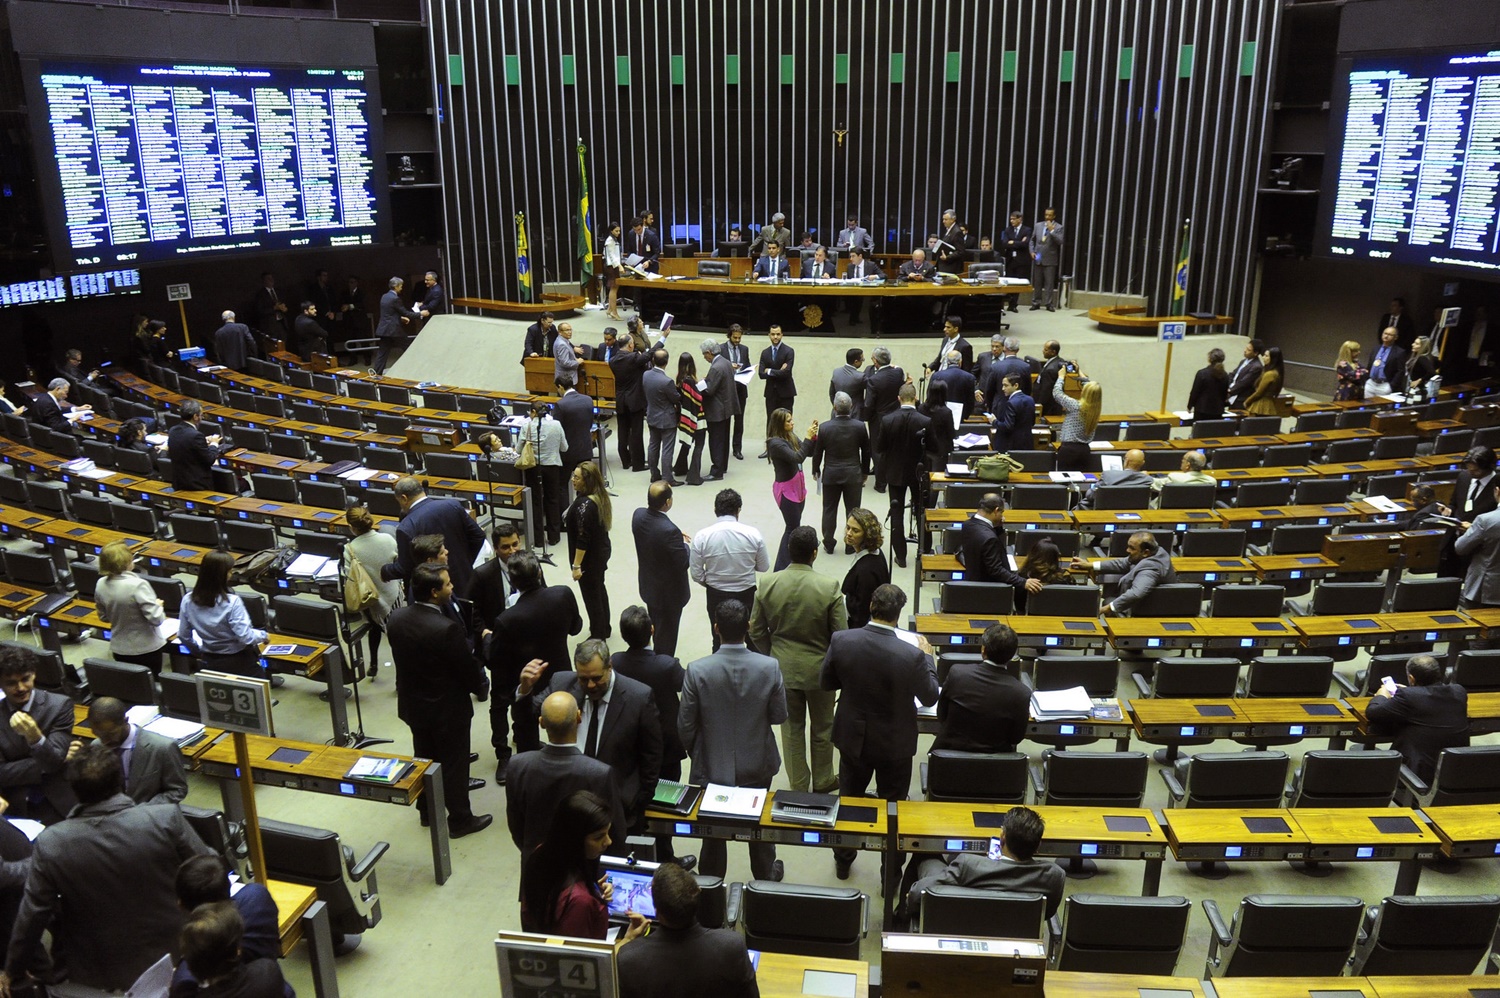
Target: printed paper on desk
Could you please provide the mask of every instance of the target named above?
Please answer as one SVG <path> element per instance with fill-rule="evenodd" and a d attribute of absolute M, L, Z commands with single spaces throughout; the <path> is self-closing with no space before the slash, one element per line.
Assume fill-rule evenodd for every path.
<path fill-rule="evenodd" d="M 1113 449 L 1113 443 L 1110 441 L 1102 441 L 1096 440 L 1094 441 L 1090 441 L 1089 446 L 1091 450 L 1109 450 Z"/>
<path fill-rule="evenodd" d="M 1049 479 L 1053 482 L 1082 482 L 1087 480 L 1085 473 L 1072 471 L 1066 472 L 1053 471 L 1048 473 Z"/>
<path fill-rule="evenodd" d="M 298 555 L 285 569 L 285 574 L 289 576 L 310 578 L 319 576 L 331 559 L 307 553 Z"/>
<path fill-rule="evenodd" d="M 1173 410 L 1171 414 L 1179 419 L 1190 422 L 1194 419 L 1194 412 L 1187 410 Z"/>
<path fill-rule="evenodd" d="M 964 402 L 947 401 L 946 404 L 952 413 L 955 426 L 961 426 L 964 418 Z"/>
<path fill-rule="evenodd" d="M 1394 500 L 1388 497 L 1381 495 L 1370 495 L 1366 497 L 1365 502 L 1382 512 L 1386 512 L 1397 513 L 1405 511 L 1404 507 Z"/>
<path fill-rule="evenodd" d="M 975 433 L 968 433 L 958 437 L 955 441 L 956 446 L 962 449 L 974 448 L 989 445 L 989 440 L 986 435 Z M 947 403 L 951 406 L 957 403 Z"/>

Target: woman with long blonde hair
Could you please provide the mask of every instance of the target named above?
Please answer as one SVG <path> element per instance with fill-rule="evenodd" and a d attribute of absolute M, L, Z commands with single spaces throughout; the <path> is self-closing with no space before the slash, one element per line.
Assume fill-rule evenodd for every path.
<path fill-rule="evenodd" d="M 1057 467 L 1059 471 L 1098 471 L 1098 467 L 1089 445 L 1097 428 L 1102 408 L 1102 388 L 1097 382 L 1089 381 L 1082 386 L 1079 399 L 1074 399 L 1064 393 L 1064 378 L 1059 377 L 1054 384 L 1053 398 L 1065 413 L 1064 421 L 1058 432 Z"/>
<path fill-rule="evenodd" d="M 567 533 L 572 577 L 578 584 L 589 619 L 590 637 L 607 640 L 612 632 L 605 574 L 612 549 L 609 533 L 612 523 L 611 502 L 598 466 L 593 461 L 584 461 L 575 467 L 571 480 L 576 496 L 563 515 L 563 526 Z"/>
<path fill-rule="evenodd" d="M 1332 399 L 1337 401 L 1362 399 L 1364 394 L 1364 384 L 1368 377 L 1368 369 L 1358 364 L 1361 347 L 1357 341 L 1345 341 L 1340 348 L 1335 368 L 1337 387 Z"/>

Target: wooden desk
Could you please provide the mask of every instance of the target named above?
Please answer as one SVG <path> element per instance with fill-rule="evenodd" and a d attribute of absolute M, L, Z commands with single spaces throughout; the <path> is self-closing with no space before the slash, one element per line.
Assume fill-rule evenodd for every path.
<path fill-rule="evenodd" d="M 1484 628 L 1482 624 L 1459 611 L 1444 612 L 1400 613 L 1385 613 L 1380 616 L 1381 624 L 1392 633 L 1391 641 L 1402 643 L 1452 641 L 1471 638 L 1478 635 Z"/>
<path fill-rule="evenodd" d="M 440 763 L 401 755 L 249 734 L 247 740 L 253 780 L 259 784 L 410 806 L 425 794 L 430 817 L 429 826 L 436 884 L 443 885 L 451 874 L 451 859 Z M 240 776 L 232 740 L 222 739 L 201 756 L 199 769 L 206 775 L 219 779 L 224 812 L 234 820 L 244 820 L 237 780 Z M 361 757 L 398 758 L 415 764 L 402 780 L 389 785 L 347 779 L 345 774 Z"/>
<path fill-rule="evenodd" d="M 1178 582 L 1211 585 L 1252 582 L 1258 580 L 1258 570 L 1248 558 L 1173 557 L 1172 564 Z"/>
<path fill-rule="evenodd" d="M 1332 739 L 1341 739 L 1361 732 L 1362 720 L 1340 700 L 1328 698 L 1293 699 L 1240 697 L 1235 702 L 1240 712 L 1249 723 L 1248 738 L 1325 737 Z"/>
<path fill-rule="evenodd" d="M 325 902 L 319 901 L 316 888 L 290 882 L 268 879 L 263 883 L 277 906 L 281 957 L 286 957 L 300 940 L 306 937 L 315 995 L 319 998 L 339 998 L 331 926 Z"/>
<path fill-rule="evenodd" d="M 159 575 L 180 572 L 195 574 L 203 559 L 209 551 L 213 549 L 183 544 L 176 541 L 148 541 L 136 553 L 151 569 L 163 569 L 167 571 L 150 573 Z"/>
<path fill-rule="evenodd" d="M 1199 619 L 1196 623 L 1206 639 L 1200 647 L 1206 650 L 1232 650 L 1238 652 L 1250 650 L 1287 648 L 1299 645 L 1301 639 L 1291 622 L 1283 618 L 1210 617 Z"/>
<path fill-rule="evenodd" d="M 1429 806 L 1423 809 L 1441 843 L 1441 849 L 1444 854 L 1455 859 L 1463 858 L 1500 857 L 1500 804 Z"/>
<path fill-rule="evenodd" d="M 684 816 L 647 809 L 646 820 L 650 833 L 705 838 L 720 838 L 741 841 L 764 841 L 778 844 L 849 848 L 870 851 L 881 851 L 887 848 L 888 827 L 886 801 L 868 798 L 850 798 L 841 801 L 840 814 L 844 813 L 843 804 L 873 812 L 873 820 L 839 820 L 831 827 L 800 825 L 773 821 L 770 816 L 772 800 L 768 791 L 759 821 L 755 823 L 727 818 L 699 816 L 697 804 L 689 815 Z"/>
<path fill-rule="evenodd" d="M 1418 811 L 1400 808 L 1333 808 L 1329 809 L 1299 808 L 1291 812 L 1308 842 L 1307 860 L 1332 862 L 1393 861 L 1400 863 L 1393 895 L 1416 895 L 1421 869 L 1419 860 L 1435 858 L 1440 848 L 1440 839 L 1421 819 Z"/>
<path fill-rule="evenodd" d="M 1248 733 L 1251 722 L 1241 709 L 1242 699 L 1205 699 L 1197 700 L 1145 698 L 1127 701 L 1127 714 L 1131 719 L 1139 736 L 1147 741 L 1177 738 L 1221 738 L 1242 737 Z"/>
<path fill-rule="evenodd" d="M 14 620 L 26 615 L 30 608 L 47 594 L 40 591 L 7 583 L 0 583 L 0 616 Z"/>
<path fill-rule="evenodd" d="M 1376 998 L 1472 998 L 1474 990 L 1492 988 L 1498 983 L 1492 977 L 1480 976 L 1435 976 L 1393 977 L 1371 977 L 1362 979 L 1374 992 Z"/>
<path fill-rule="evenodd" d="M 1140 618 L 1108 617 L 1103 620 L 1110 644 L 1116 649 L 1131 651 L 1199 647 L 1205 641 L 1207 633 L 1201 626 L 1208 618 Z"/>
<path fill-rule="evenodd" d="M 855 976 L 854 995 L 858 998 L 868 995 L 869 964 L 863 961 L 785 954 L 762 950 L 759 955 L 756 976 L 759 993 L 763 998 L 803 998 L 812 992 L 804 992 L 804 974 L 808 971 L 851 975 Z"/>
<path fill-rule="evenodd" d="M 1261 579 L 1266 582 L 1279 582 L 1326 578 L 1337 573 L 1337 564 L 1320 554 L 1291 554 L 1287 555 L 1274 555 L 1252 556 L 1250 560 L 1257 570 Z"/>
<path fill-rule="evenodd" d="M 916 632 L 926 636 L 938 647 L 955 644 L 975 645 L 986 630 L 995 623 L 1007 623 L 1016 633 L 1021 647 L 1034 649 L 1103 647 L 1106 641 L 1106 630 L 1097 618 L 1038 617 L 1022 615 L 982 617 L 977 615 L 932 613 L 916 615 Z"/>
<path fill-rule="evenodd" d="M 222 729 L 205 726 L 203 738 L 187 746 L 179 746 L 179 750 L 190 768 L 196 768 L 196 761 L 212 747 L 217 740 L 226 732 Z M 90 740 L 96 737 L 87 720 L 89 709 L 86 705 L 76 702 L 73 704 L 74 714 L 73 734 L 75 738 Z"/>
<path fill-rule="evenodd" d="M 1314 992 L 1348 995 L 1357 994 L 1367 998 L 1379 998 L 1370 980 L 1364 978 L 1342 977 L 1318 978 L 1309 977 L 1255 978 L 1217 977 L 1213 979 L 1212 986 L 1220 998 L 1308 998 Z"/>
<path fill-rule="evenodd" d="M 1072 514 L 1080 530 L 1103 534 L 1113 533 L 1117 531 L 1162 530 L 1184 531 L 1193 526 L 1220 527 L 1219 511 L 1206 509 L 1202 510 L 1175 509 L 1111 510 L 1090 510 L 1078 509 Z"/>
<path fill-rule="evenodd" d="M 1242 528 L 1250 530 L 1268 529 L 1280 524 L 1308 523 L 1329 524 L 1358 519 L 1362 514 L 1349 503 L 1341 504 L 1276 506 L 1220 509 L 1218 514 L 1223 526 L 1231 528 Z"/>
<path fill-rule="evenodd" d="M 1169 992 L 1179 992 L 1192 998 L 1205 998 L 1202 982 L 1194 978 L 1054 971 L 1048 970 L 1043 981 L 1044 998 L 1139 998 L 1143 988 Z M 1308 998 L 1305 994 L 1296 998 Z"/>
<path fill-rule="evenodd" d="M 1287 809 L 1225 810 L 1206 808 L 1202 809 L 1168 809 L 1164 811 L 1167 837 L 1174 855 L 1178 860 L 1208 862 L 1228 860 L 1301 860 L 1306 858 L 1308 840 Z M 1252 830 L 1261 822 L 1267 823 L 1263 830 Z"/>
<path fill-rule="evenodd" d="M 1030 285 L 998 285 L 948 281 L 942 282 L 910 282 L 891 280 L 875 283 L 835 281 L 802 283 L 797 281 L 763 282 L 751 280 L 738 281 L 719 278 L 690 278 L 683 280 L 646 279 L 635 277 L 620 277 L 619 287 L 655 292 L 769 295 L 807 297 L 872 297 L 890 300 L 908 297 L 932 298 L 987 296 L 1002 296 L 1031 293 Z"/>
<path fill-rule="evenodd" d="M 1302 637 L 1303 646 L 1310 649 L 1326 647 L 1372 646 L 1377 643 L 1389 640 L 1390 630 L 1382 624 L 1383 615 L 1371 615 L 1344 617 L 1332 616 L 1294 616 L 1287 618 Z"/>
<path fill-rule="evenodd" d="M 579 365 L 580 375 L 578 390 L 597 400 L 614 400 L 616 396 L 615 378 L 612 370 L 606 362 L 593 360 L 582 360 Z M 550 357 L 527 357 L 523 359 L 524 380 L 526 391 L 538 394 L 556 393 L 555 360 Z"/>
<path fill-rule="evenodd" d="M 0 537 L 18 537 L 39 541 L 43 535 L 42 533 L 52 521 L 51 517 L 15 507 L 0 506 Z"/>
<path fill-rule="evenodd" d="M 1061 720 L 1039 720 L 1030 717 L 1026 730 L 1026 738 L 1033 739 L 1039 737 L 1054 738 L 1067 736 L 1072 737 L 1107 739 L 1115 742 L 1115 751 L 1128 751 L 1130 737 L 1134 729 L 1131 721 L 1125 714 L 1123 701 L 1110 697 L 1109 702 L 1121 711 L 1121 717 L 1117 719 L 1096 718 Z M 940 729 L 935 706 L 918 708 L 918 730 L 922 733 L 936 735 Z"/>

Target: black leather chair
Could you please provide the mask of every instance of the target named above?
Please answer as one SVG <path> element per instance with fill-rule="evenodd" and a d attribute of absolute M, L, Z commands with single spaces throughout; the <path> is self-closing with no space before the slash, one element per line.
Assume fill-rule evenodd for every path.
<path fill-rule="evenodd" d="M 1245 752 L 1203 753 L 1180 761 L 1174 769 L 1160 771 L 1169 794 L 1169 806 L 1175 808 L 1276 808 L 1281 806 L 1287 776 L 1288 756 L 1280 751 L 1249 751 Z"/>
<path fill-rule="evenodd" d="M 406 453 L 400 450 L 372 445 L 364 447 L 361 452 L 362 463 L 367 467 L 378 470 L 406 474 L 409 470 Z M 403 427 L 401 434 L 405 432 Z"/>
<path fill-rule="evenodd" d="M 330 439 L 314 441 L 313 446 L 320 461 L 329 464 L 334 464 L 347 461 L 359 464 L 361 458 L 359 445 L 353 442 Z"/>
<path fill-rule="evenodd" d="M 721 877 L 713 876 L 694 875 L 694 879 L 698 885 L 700 890 L 697 915 L 699 923 L 706 928 L 732 928 L 738 920 L 739 906 L 739 898 L 737 893 L 731 903 L 729 887 Z"/>
<path fill-rule="evenodd" d="M 275 525 L 271 524 L 254 523 L 233 519 L 226 519 L 222 522 L 225 543 L 230 551 L 240 553 L 252 553 L 279 546 Z"/>
<path fill-rule="evenodd" d="M 1065 510 L 1069 507 L 1070 493 L 1067 487 L 1062 485 L 1016 485 L 1010 491 L 1010 508 L 1017 510 Z"/>
<path fill-rule="evenodd" d="M 1033 689 L 1042 691 L 1066 689 L 1082 685 L 1091 697 L 1100 698 L 1113 697 L 1117 691 L 1119 660 L 1115 655 L 1045 655 L 1037 658 L 1033 664 L 1032 683 Z"/>
<path fill-rule="evenodd" d="M 1150 590 L 1134 607 L 1131 614 L 1136 617 L 1197 617 L 1201 615 L 1204 593 L 1202 585 L 1194 583 L 1172 583 L 1159 585 Z"/>
<path fill-rule="evenodd" d="M 262 818 L 260 824 L 263 847 L 270 878 L 316 887 L 320 900 L 327 905 L 336 954 L 345 954 L 357 947 L 362 933 L 378 924 L 381 918 L 380 899 L 374 868 L 389 848 L 389 843 L 380 841 L 356 861 L 352 850 L 343 846 L 337 832 Z"/>
<path fill-rule="evenodd" d="M 1109 543 L 1099 545 L 1107 558 L 1116 558 L 1125 557 L 1128 553 L 1128 543 L 1131 536 L 1138 531 L 1125 529 L 1106 532 L 1101 539 Z M 1145 531 L 1152 534 L 1160 548 L 1170 553 L 1175 551 L 1177 536 L 1174 530 L 1170 528 L 1165 529 L 1157 528 Z"/>
<path fill-rule="evenodd" d="M 1003 616 L 1013 613 L 1015 588 L 1009 584 L 986 582 L 953 581 L 940 584 L 939 612 L 960 614 L 969 613 L 984 616 Z"/>
<path fill-rule="evenodd" d="M 1114 485 L 1100 487 L 1093 491 L 1093 508 L 1097 510 L 1138 510 L 1147 508 L 1150 504 L 1153 490 L 1150 485 Z"/>
<path fill-rule="evenodd" d="M 757 950 L 840 959 L 858 959 L 862 940 L 866 931 L 868 897 L 859 890 L 754 880 L 744 885 L 742 896 L 741 923 L 747 947 Z"/>
<path fill-rule="evenodd" d="M 1036 939 L 1041 937 L 1045 920 L 1046 898 L 1043 894 L 959 887 L 950 885 L 935 885 L 922 891 L 915 927 L 916 931 L 923 934 L 974 936 L 1009 939 Z"/>
<path fill-rule="evenodd" d="M 1297 481 L 1293 493 L 1293 503 L 1301 505 L 1334 504 L 1346 502 L 1352 487 L 1352 481 L 1340 478 L 1306 478 Z M 1362 460 L 1368 458 L 1355 458 L 1352 460 Z"/>
<path fill-rule="evenodd" d="M 1082 893 L 1066 896 L 1062 909 L 1052 920 L 1051 934 L 1055 949 L 1051 968 L 1061 971 L 1168 976 L 1172 975 L 1184 943 L 1192 904 L 1183 896 L 1148 897 L 1118 896 Z"/>
<path fill-rule="evenodd" d="M 149 538 L 160 537 L 164 532 L 162 525 L 159 521 L 156 510 L 148 506 L 125 503 L 111 503 L 111 509 L 113 528 L 118 531 Z"/>
<path fill-rule="evenodd" d="M 1217 618 L 1278 617 L 1282 615 L 1285 596 L 1285 588 L 1278 585 L 1256 585 L 1235 584 L 1214 587 L 1210 601 L 1210 616 Z"/>
<path fill-rule="evenodd" d="M 1216 528 L 1193 528 L 1184 533 L 1180 554 L 1184 557 L 1215 557 L 1236 558 L 1244 556 L 1248 532 L 1242 529 Z"/>
<path fill-rule="evenodd" d="M 289 476 L 273 474 L 251 473 L 248 478 L 256 498 L 274 502 L 295 504 L 299 502 L 297 482 Z"/>
<path fill-rule="evenodd" d="M 1022 471 L 1033 473 L 1047 473 L 1056 470 L 1056 456 L 1055 451 L 1017 450 L 1008 452 L 1010 457 L 1022 465 Z"/>
<path fill-rule="evenodd" d="M 1091 618 L 1098 617 L 1101 600 L 1101 589 L 1097 586 L 1080 586 L 1067 584 L 1045 585 L 1040 591 L 1029 594 L 1027 602 L 1027 614 L 1033 616 Z"/>
<path fill-rule="evenodd" d="M 137 664 L 90 657 L 84 659 L 84 673 L 92 696 L 107 696 L 119 699 L 131 705 L 150 705 L 156 703 L 156 695 L 151 672 L 147 667 Z"/>
<path fill-rule="evenodd" d="M 1049 750 L 1043 752 L 1041 765 L 1032 769 L 1031 775 L 1037 804 L 1059 806 L 1139 808 L 1144 797 L 1149 765 L 1147 756 L 1141 752 L 1057 752 Z M 1093 860 L 1083 856 L 1074 856 L 1060 862 L 1070 878 L 1083 879 L 1094 876 L 1098 869 Z"/>
<path fill-rule="evenodd" d="M 1251 660 L 1247 674 L 1239 694 L 1246 697 L 1301 698 L 1321 699 L 1327 697 L 1332 680 L 1334 662 L 1331 657 L 1318 655 L 1282 655 L 1278 656 L 1259 656 Z"/>
<path fill-rule="evenodd" d="M 1446 748 L 1440 753 L 1432 782 L 1426 783 L 1405 765 L 1401 769 L 1401 783 L 1395 800 L 1399 806 L 1424 808 L 1434 806 L 1470 804 L 1500 804 L 1500 745 Z"/>
<path fill-rule="evenodd" d="M 1294 424 L 1293 432 L 1299 433 L 1310 432 L 1316 432 L 1334 429 L 1338 416 L 1337 412 L 1329 411 L 1327 412 L 1307 413 L 1299 416 Z"/>
<path fill-rule="evenodd" d="M 361 431 L 365 430 L 365 422 L 359 410 L 337 405 L 330 405 L 325 410 L 325 418 L 330 426 L 345 429 L 352 429 Z"/>
<path fill-rule="evenodd" d="M 1167 483 L 1161 489 L 1159 495 L 1159 509 L 1210 509 L 1214 507 L 1218 492 L 1218 485 L 1210 483 Z"/>
<path fill-rule="evenodd" d="M 1285 479 L 1276 481 L 1243 481 L 1234 487 L 1234 508 L 1251 508 L 1288 505 L 1291 500 L 1293 484 Z"/>
<path fill-rule="evenodd" d="M 1402 756 L 1393 750 L 1356 751 L 1348 750 L 1313 750 L 1307 752 L 1286 791 L 1287 807 L 1335 808 L 1340 807 L 1379 808 L 1389 806 L 1397 788 Z"/>
<path fill-rule="evenodd" d="M 344 510 L 348 504 L 347 496 L 341 481 L 322 481 L 302 480 L 297 482 L 297 488 L 300 504 L 323 509 Z"/>
<path fill-rule="evenodd" d="M 696 265 L 698 278 L 729 278 L 731 274 L 731 264 L 726 260 L 699 260 Z"/>
<path fill-rule="evenodd" d="M 1282 417 L 1273 415 L 1264 416 L 1246 416 L 1240 421 L 1239 432 L 1240 436 L 1275 435 L 1281 433 Z"/>
<path fill-rule="evenodd" d="M 183 719 L 197 720 L 201 718 L 197 684 L 190 674 L 173 672 L 162 672 L 158 678 L 159 686 L 159 706 L 162 714 Z"/>
<path fill-rule="evenodd" d="M 180 543 L 217 549 L 223 543 L 217 518 L 200 516 L 183 513 L 170 513 L 167 518 L 174 539 Z"/>
<path fill-rule="evenodd" d="M 1470 693 L 1487 692 L 1500 692 L 1500 649 L 1466 649 L 1458 653 L 1449 681 L 1462 686 Z"/>
<path fill-rule="evenodd" d="M 324 407 L 316 403 L 292 400 L 290 404 L 289 418 L 303 422 L 326 425 L 326 419 Z"/>
<path fill-rule="evenodd" d="M 301 460 L 307 460 L 312 456 L 308 438 L 304 436 L 281 433 L 270 435 L 268 442 L 270 453 L 277 456 Z"/>
<path fill-rule="evenodd" d="M 83 561 L 71 561 L 69 565 L 69 570 L 72 577 L 74 590 L 85 598 L 91 597 L 95 592 L 101 575 L 96 561 L 87 562 Z"/>
<path fill-rule="evenodd" d="M 1378 908 L 1368 911 L 1350 965 L 1350 976 L 1389 976 L 1474 975 L 1490 949 L 1500 920 L 1500 895 L 1484 894 L 1467 896 L 1387 896 Z"/>
<path fill-rule="evenodd" d="M 1265 448 L 1262 455 L 1262 466 L 1270 468 L 1300 467 L 1312 463 L 1312 446 L 1309 442 L 1297 444 L 1286 444 L 1270 445 Z"/>
<path fill-rule="evenodd" d="M 931 749 L 927 761 L 920 766 L 921 785 L 925 798 L 930 801 L 967 801 L 993 803 L 1022 804 L 1026 802 L 1028 771 L 1028 757 L 1020 752 L 1002 753 L 977 753 L 946 749 Z"/>
<path fill-rule="evenodd" d="M 74 516 L 78 522 L 105 527 L 113 527 L 112 507 L 118 504 L 103 496 L 79 493 L 71 496 L 70 501 Z"/>
<path fill-rule="evenodd" d="M 1429 612 L 1450 611 L 1457 608 L 1464 580 L 1457 578 L 1439 577 L 1435 578 L 1403 578 L 1397 583 L 1389 612 Z"/>
<path fill-rule="evenodd" d="M 1122 439 L 1127 441 L 1148 440 L 1169 440 L 1172 426 L 1168 423 L 1148 422 L 1134 422 L 1123 426 Z"/>
<path fill-rule="evenodd" d="M 1209 453 L 1209 468 L 1213 471 L 1253 468 L 1260 466 L 1262 459 L 1261 447 L 1256 446 L 1219 447 Z"/>
<path fill-rule="evenodd" d="M 1284 895 L 1251 895 L 1244 898 L 1230 923 L 1226 923 L 1215 901 L 1207 899 L 1202 902 L 1212 928 L 1204 977 L 1331 977 L 1341 974 L 1354 946 L 1364 909 L 1363 900 L 1348 896 L 1312 897 Z"/>
<path fill-rule="evenodd" d="M 1201 420 L 1192 424 L 1191 438 L 1198 439 L 1220 438 L 1238 435 L 1239 420 L 1235 418 Z"/>
<path fill-rule="evenodd" d="M 1375 440 L 1371 438 L 1358 438 L 1331 442 L 1324 451 L 1324 458 L 1326 463 L 1352 463 L 1372 460 Z M 1351 484 L 1345 480 L 1344 485 Z"/>
<path fill-rule="evenodd" d="M 1313 589 L 1310 603 L 1291 603 L 1288 608 L 1293 615 L 1309 614 L 1313 615 L 1350 616 L 1377 614 L 1381 612 L 1385 590 L 1384 582 L 1352 582 L 1322 581 Z"/>
<path fill-rule="evenodd" d="M 243 826 L 238 822 L 229 822 L 222 811 L 198 807 L 182 801 L 179 806 L 188 824 L 205 844 L 225 862 L 229 869 L 238 873 L 243 879 L 248 866 L 248 851 L 244 836 Z"/>
<path fill-rule="evenodd" d="M 462 479 L 471 479 L 475 476 L 474 463 L 468 455 L 431 451 L 422 456 L 425 473 L 431 476 Z"/>
<path fill-rule="evenodd" d="M 1232 658 L 1188 658 L 1176 656 L 1159 659 L 1154 663 L 1150 681 L 1138 673 L 1131 675 L 1142 696 L 1165 698 L 1205 699 L 1233 698 L 1242 663 Z M 1207 737 L 1174 735 L 1168 736 L 1152 735 L 1141 740 L 1165 746 L 1155 753 L 1156 760 L 1164 765 L 1174 762 L 1181 746 L 1209 744 L 1213 739 Z"/>
<path fill-rule="evenodd" d="M 1410 458 L 1416 456 L 1419 439 L 1416 435 L 1397 435 L 1395 436 L 1383 436 L 1375 440 L 1371 456 L 1375 460 Z"/>
<path fill-rule="evenodd" d="M 248 426 L 235 425 L 229 428 L 228 436 L 234 446 L 241 447 L 262 453 L 269 453 L 269 433 L 261 428 Z"/>

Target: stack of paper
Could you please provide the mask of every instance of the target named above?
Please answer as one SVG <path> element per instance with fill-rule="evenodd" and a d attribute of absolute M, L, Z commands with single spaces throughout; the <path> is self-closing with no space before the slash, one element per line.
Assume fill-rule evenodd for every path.
<path fill-rule="evenodd" d="M 1031 713 L 1036 720 L 1082 719 L 1090 717 L 1094 704 L 1083 686 L 1068 689 L 1048 691 L 1034 691 L 1031 700 Z"/>
<path fill-rule="evenodd" d="M 958 448 L 967 449 L 988 446 L 990 442 L 987 435 L 975 433 L 967 433 L 960 436 L 955 439 L 955 444 Z"/>
<path fill-rule="evenodd" d="M 759 820 L 769 791 L 756 788 L 739 788 L 710 783 L 705 788 L 699 808 L 699 816 L 711 817 L 738 818 L 755 821 Z"/>
<path fill-rule="evenodd" d="M 307 553 L 298 555 L 285 569 L 285 574 L 290 577 L 307 578 L 320 578 L 325 577 L 325 571 L 329 565 L 333 564 L 334 573 L 337 573 L 337 566 L 332 559 Z"/>
<path fill-rule="evenodd" d="M 185 747 L 195 743 L 206 736 L 205 726 L 200 722 L 164 716 L 160 716 L 144 726 L 144 729 L 175 741 L 179 747 Z"/>
<path fill-rule="evenodd" d="M 361 756 L 346 774 L 347 778 L 390 784 L 397 782 L 413 767 L 409 761 L 397 758 Z"/>

